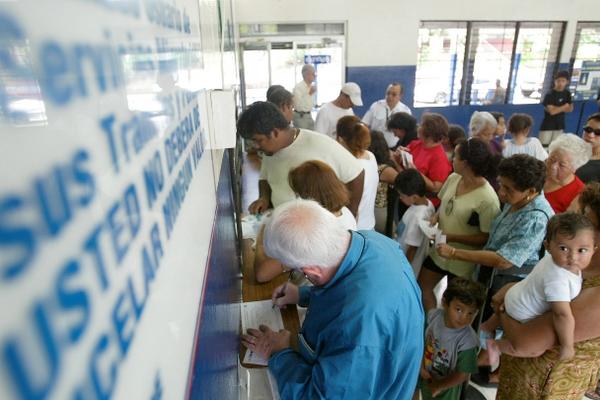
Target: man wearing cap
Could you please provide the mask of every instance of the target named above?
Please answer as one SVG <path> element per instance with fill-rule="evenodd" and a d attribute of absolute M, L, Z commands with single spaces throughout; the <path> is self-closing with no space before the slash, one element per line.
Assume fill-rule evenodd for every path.
<path fill-rule="evenodd" d="M 315 79 L 315 68 L 310 64 L 305 64 L 302 69 L 302 74 L 303 80 L 298 83 L 293 89 L 294 111 L 293 121 L 295 127 L 302 129 L 314 130 L 314 121 L 311 115 L 311 112 L 314 105 L 313 96 L 317 89 L 313 83 Z"/>
<path fill-rule="evenodd" d="M 373 103 L 363 118 L 363 122 L 372 130 L 382 131 L 387 143 L 390 148 L 394 147 L 398 141 L 398 139 L 394 134 L 394 133 L 387 129 L 387 123 L 392 114 L 399 112 L 404 112 L 410 115 L 412 114 L 410 108 L 400 101 L 403 93 L 403 88 L 401 84 L 397 82 L 393 82 L 387 87 L 385 100 L 384 98 Z"/>
<path fill-rule="evenodd" d="M 334 101 L 324 104 L 319 111 L 316 118 L 315 127 L 315 131 L 325 134 L 335 139 L 336 137 L 336 124 L 340 118 L 349 115 L 354 115 L 352 108 L 354 106 L 362 106 L 361 91 L 360 87 L 355 82 L 349 82 L 344 84 L 338 97 Z"/>

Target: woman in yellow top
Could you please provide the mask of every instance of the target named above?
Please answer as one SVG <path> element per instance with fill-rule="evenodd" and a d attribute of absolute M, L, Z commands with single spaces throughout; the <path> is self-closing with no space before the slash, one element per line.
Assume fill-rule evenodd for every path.
<path fill-rule="evenodd" d="M 454 173 L 450 175 L 438 193 L 441 203 L 433 222 L 439 222 L 439 228 L 447 238 L 448 243 L 457 248 L 473 250 L 482 248 L 487 241 L 493 220 L 500 211 L 498 198 L 494 190 L 484 177 L 491 170 L 495 170 L 496 166 L 492 158 L 488 145 L 480 139 L 474 138 L 459 144 L 456 148 L 455 156 L 453 161 Z M 472 279 L 475 266 L 474 262 L 447 259 L 442 257 L 433 248 L 428 257 L 424 260 L 419 274 L 418 281 L 423 293 L 423 303 L 426 311 L 436 307 L 436 300 L 433 289 L 445 275 L 449 280 L 457 276 Z"/>
<path fill-rule="evenodd" d="M 505 335 L 518 342 L 520 348 L 527 348 L 529 353 L 522 356 L 536 358 L 518 358 L 502 355 L 500 371 L 500 382 L 496 399 L 502 400 L 530 400 L 534 399 L 557 400 L 580 400 L 587 390 L 594 390 L 600 376 L 600 326 L 598 322 L 600 315 L 600 251 L 596 251 L 589 267 L 583 271 L 583 285 L 581 293 L 571 302 L 575 323 L 576 356 L 569 361 L 560 361 L 556 335 L 553 328 L 551 312 L 526 323 L 520 323 L 502 313 L 502 322 Z M 592 222 L 596 228 L 596 244 L 600 243 L 600 183 L 589 183 L 580 196 L 579 203 L 582 211 Z M 502 302 L 505 294 L 510 285 L 506 285 L 494 298 L 496 305 Z"/>

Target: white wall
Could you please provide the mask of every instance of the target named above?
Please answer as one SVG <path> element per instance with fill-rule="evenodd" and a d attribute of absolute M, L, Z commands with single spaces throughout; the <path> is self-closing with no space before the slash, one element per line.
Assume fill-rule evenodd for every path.
<path fill-rule="evenodd" d="M 347 21 L 347 63 L 348 67 L 399 65 L 416 65 L 418 23 L 422 20 L 508 20 L 531 21 L 568 21 L 567 30 L 561 56 L 560 62 L 568 62 L 571 54 L 577 20 L 600 20 L 600 0 L 577 0 L 566 2 L 562 0 L 502 0 L 494 1 L 468 0 L 458 1 L 436 0 L 421 0 L 417 2 L 411 2 L 404 0 L 374 0 L 366 2 L 359 0 L 235 0 L 236 19 L 238 23 L 300 22 Z"/>

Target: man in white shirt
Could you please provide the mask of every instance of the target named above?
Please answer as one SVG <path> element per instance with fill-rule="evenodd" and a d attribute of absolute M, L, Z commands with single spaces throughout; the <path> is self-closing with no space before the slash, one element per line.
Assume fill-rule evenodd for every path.
<path fill-rule="evenodd" d="M 334 101 L 324 104 L 319 111 L 316 118 L 315 127 L 315 131 L 322 133 L 329 136 L 334 139 L 336 138 L 336 124 L 340 118 L 349 115 L 354 115 L 352 108 L 354 106 L 362 106 L 361 91 L 359 85 L 353 82 L 344 83 L 339 95 Z"/>
<path fill-rule="evenodd" d="M 382 132 L 390 148 L 394 147 L 399 139 L 393 133 L 387 129 L 387 123 L 391 115 L 398 112 L 405 112 L 412 115 L 410 108 L 400 101 L 403 94 L 403 88 L 400 83 L 394 82 L 387 87 L 386 93 L 386 97 L 373 103 L 363 118 L 363 122 L 370 127 L 371 130 L 376 130 Z"/>
<path fill-rule="evenodd" d="M 253 139 L 258 148 L 266 154 L 262 159 L 259 183 L 259 198 L 250 205 L 249 210 L 253 214 L 266 210 L 272 202 L 274 208 L 297 197 L 289 185 L 288 177 L 289 171 L 306 161 L 313 160 L 319 160 L 326 163 L 333 169 L 340 180 L 345 183 L 350 193 L 350 203 L 348 207 L 354 216 L 358 216 L 358 207 L 362 196 L 365 173 L 361 163 L 347 150 L 338 142 L 318 133 L 289 126 L 288 122 L 276 106 L 268 102 L 255 102 L 240 115 L 237 125 L 237 131 L 244 139 Z"/>
<path fill-rule="evenodd" d="M 315 79 L 315 68 L 310 64 L 305 64 L 302 69 L 302 74 L 303 80 L 298 83 L 293 89 L 294 109 L 294 116 L 293 118 L 294 126 L 303 129 L 314 130 L 314 122 L 311 114 L 314 104 L 313 96 L 317 89 L 313 83 Z"/>
<path fill-rule="evenodd" d="M 267 92 L 267 101 L 276 105 L 282 113 L 288 122 L 291 123 L 294 117 L 293 95 L 283 87 L 279 85 L 272 85 Z"/>

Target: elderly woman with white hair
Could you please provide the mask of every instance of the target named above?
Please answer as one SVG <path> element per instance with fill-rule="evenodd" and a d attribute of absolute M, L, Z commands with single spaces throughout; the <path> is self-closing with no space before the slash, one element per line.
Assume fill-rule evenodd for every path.
<path fill-rule="evenodd" d="M 502 155 L 502 146 L 494 140 L 495 134 L 497 129 L 498 123 L 494 116 L 488 112 L 483 112 L 475 111 L 472 115 L 469 125 L 469 137 L 476 137 L 484 141 L 489 145 L 493 155 Z"/>
<path fill-rule="evenodd" d="M 592 147 L 581 138 L 573 134 L 563 134 L 551 143 L 549 147 L 549 155 L 546 161 L 546 180 L 544 186 L 544 194 L 553 209 L 555 213 L 561 213 L 566 211 L 574 200 L 584 188 L 584 183 L 575 175 L 575 171 L 580 167 L 588 162 L 592 154 Z"/>

